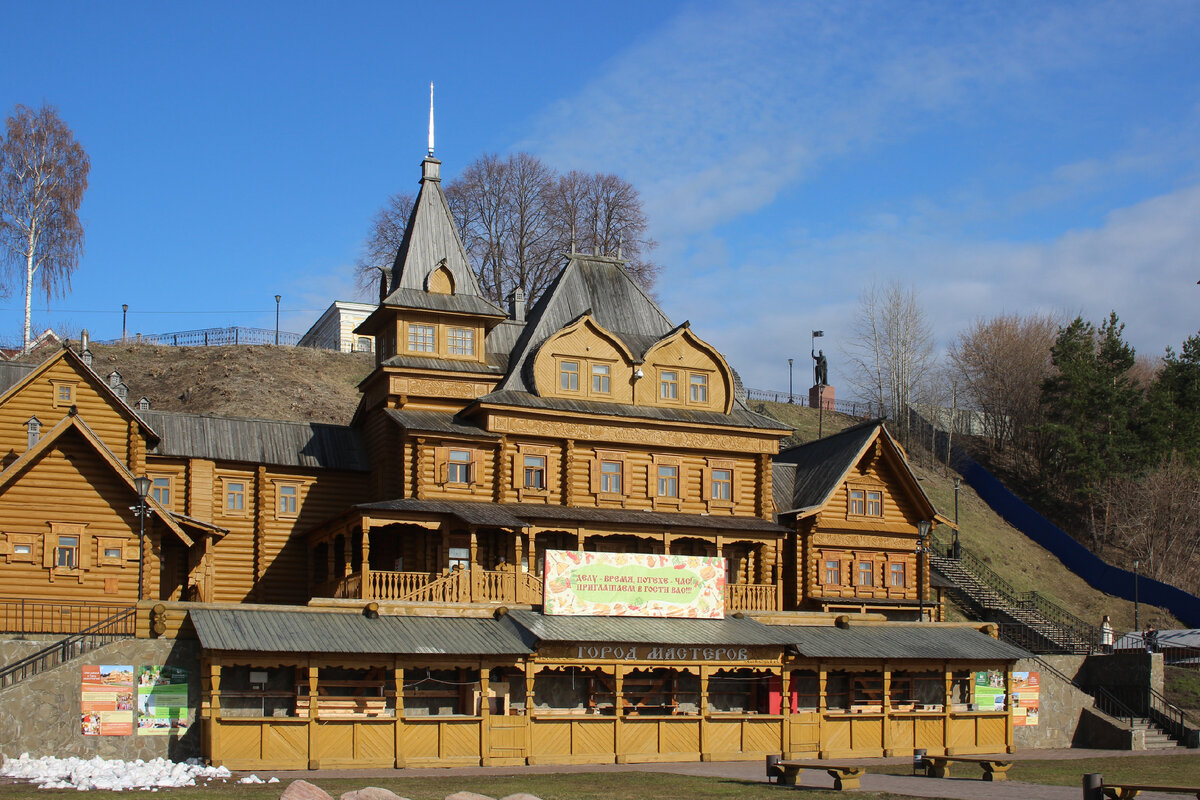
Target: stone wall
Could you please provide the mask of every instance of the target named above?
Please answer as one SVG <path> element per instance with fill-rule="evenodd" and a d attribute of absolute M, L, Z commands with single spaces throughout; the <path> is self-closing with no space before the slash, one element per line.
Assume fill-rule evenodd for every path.
<path fill-rule="evenodd" d="M 42 755 L 115 758 L 127 760 L 163 757 L 176 761 L 199 755 L 199 727 L 195 724 L 200 695 L 199 646 L 195 641 L 161 639 L 157 640 L 127 639 L 101 647 L 56 668 L 27 679 L 0 691 L 0 754 L 15 756 L 27 751 L 32 757 Z M 182 736 L 151 736 L 134 734 L 129 736 L 83 736 L 81 728 L 81 667 L 85 665 L 128 664 L 135 666 L 162 664 L 187 668 L 189 677 L 189 705 L 188 728 Z"/>
<path fill-rule="evenodd" d="M 1083 709 L 1093 707 L 1093 698 L 1045 668 L 1037 659 L 1025 659 L 1017 662 L 1013 671 L 1040 673 L 1040 689 L 1039 716 L 1037 725 L 1014 727 L 1014 742 L 1019 749 L 1034 748 L 1070 748 L 1074 742 Z M 1079 682 L 1078 676 L 1088 657 L 1078 655 L 1052 656 L 1047 655 L 1040 658 L 1067 676 Z"/>
<path fill-rule="evenodd" d="M 34 654 L 42 648 L 54 643 L 57 639 L 51 638 L 34 640 L 22 638 L 2 638 L 0 642 L 0 668 L 16 662 L 23 658 Z"/>

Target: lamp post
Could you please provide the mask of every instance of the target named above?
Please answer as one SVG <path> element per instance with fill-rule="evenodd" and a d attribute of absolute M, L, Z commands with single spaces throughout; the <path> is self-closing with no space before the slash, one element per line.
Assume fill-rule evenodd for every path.
<path fill-rule="evenodd" d="M 280 306 L 281 297 L 280 293 L 275 295 L 276 307 L 275 336 L 275 345 L 279 346 L 279 328 Z"/>
<path fill-rule="evenodd" d="M 957 559 L 960 558 L 959 525 L 959 499 L 961 478 L 954 478 L 954 502 L 955 526 L 953 542 L 953 558 Z"/>
<path fill-rule="evenodd" d="M 1134 619 L 1134 629 L 1140 632 L 1139 615 L 1139 575 L 1140 561 L 1135 559 L 1134 566 Z"/>
<path fill-rule="evenodd" d="M 134 478 L 135 489 L 138 496 L 138 505 L 132 508 L 139 518 L 139 560 L 138 583 L 138 601 L 144 599 L 145 532 L 145 518 L 148 512 L 146 500 L 151 488 L 151 478 L 144 476 Z"/>
<path fill-rule="evenodd" d="M 122 304 L 122 341 L 126 340 L 126 333 L 127 329 L 126 324 L 127 318 L 128 304 Z"/>
<path fill-rule="evenodd" d="M 789 404 L 794 403 L 793 394 L 793 358 L 788 358 L 789 374 Z"/>
<path fill-rule="evenodd" d="M 925 561 L 925 556 L 929 551 L 927 540 L 932 526 L 930 520 L 922 520 L 917 523 L 918 535 L 918 540 L 916 549 L 918 572 L 919 620 L 924 623 L 925 577 L 926 572 Z"/>

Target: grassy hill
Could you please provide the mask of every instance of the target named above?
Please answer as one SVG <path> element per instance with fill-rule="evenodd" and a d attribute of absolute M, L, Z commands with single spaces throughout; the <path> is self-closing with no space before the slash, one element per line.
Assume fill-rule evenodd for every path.
<path fill-rule="evenodd" d="M 994 513 L 964 482 L 960 487 L 959 514 L 961 544 L 1021 591 L 1037 591 L 1080 618 L 1098 625 L 1105 614 L 1110 615 L 1117 634 L 1134 628 L 1133 603 L 1119 599 L 1091 587 L 1052 555 Z M 933 462 L 926 452 L 912 452 L 909 456 L 921 485 L 939 511 L 950 520 L 954 518 L 954 473 Z M 818 414 L 816 410 L 795 405 L 759 402 L 750 404 L 756 410 L 769 415 L 798 430 L 790 443 L 806 442 L 817 438 Z M 1180 626 L 1169 613 L 1142 603 L 1139 615 L 1141 626 L 1152 620 L 1160 629 Z M 826 436 L 862 420 L 826 411 L 823 417 L 823 431 Z M 952 615 L 962 614 L 951 608 Z"/>

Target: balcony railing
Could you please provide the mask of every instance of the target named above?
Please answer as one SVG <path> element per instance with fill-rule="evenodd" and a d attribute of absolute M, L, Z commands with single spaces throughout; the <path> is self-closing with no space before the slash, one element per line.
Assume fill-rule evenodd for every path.
<path fill-rule="evenodd" d="M 326 586 L 333 586 L 332 596 L 337 598 L 422 603 L 515 603 L 537 605 L 543 601 L 543 583 L 541 577 L 525 572 L 458 569 L 440 576 L 422 572 L 397 572 L 372 570 L 367 573 L 365 588 L 363 572 L 352 573 Z M 726 588 L 726 608 L 731 613 L 737 611 L 768 611 L 777 609 L 777 588 L 769 584 L 729 584 Z"/>
<path fill-rule="evenodd" d="M 777 609 L 777 593 L 775 585 L 765 584 L 726 584 L 726 608 L 727 612 L 742 611 L 768 611 Z"/>

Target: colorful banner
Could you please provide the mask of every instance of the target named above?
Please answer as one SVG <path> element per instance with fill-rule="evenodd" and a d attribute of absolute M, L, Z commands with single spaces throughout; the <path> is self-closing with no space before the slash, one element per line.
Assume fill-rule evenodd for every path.
<path fill-rule="evenodd" d="M 137 687 L 138 735 L 169 735 L 178 734 L 186 730 L 188 723 L 188 674 L 185 667 L 161 666 L 139 666 Z"/>
<path fill-rule="evenodd" d="M 974 673 L 974 702 L 977 709 L 983 711 L 1005 711 L 1005 674 L 1001 671 L 984 671 Z"/>
<path fill-rule="evenodd" d="M 726 560 L 722 558 L 668 555 L 604 553 L 550 550 L 545 553 L 544 584 L 544 613 L 554 615 L 672 617 L 719 619 L 724 617 Z"/>
<path fill-rule="evenodd" d="M 1014 726 L 1034 726 L 1038 724 L 1040 698 L 1040 672 L 1013 672 L 1013 686 Z"/>
<path fill-rule="evenodd" d="M 120 736 L 133 734 L 134 682 L 134 669 L 132 665 L 84 665 L 82 669 L 81 692 L 82 734 L 86 736 Z"/>

